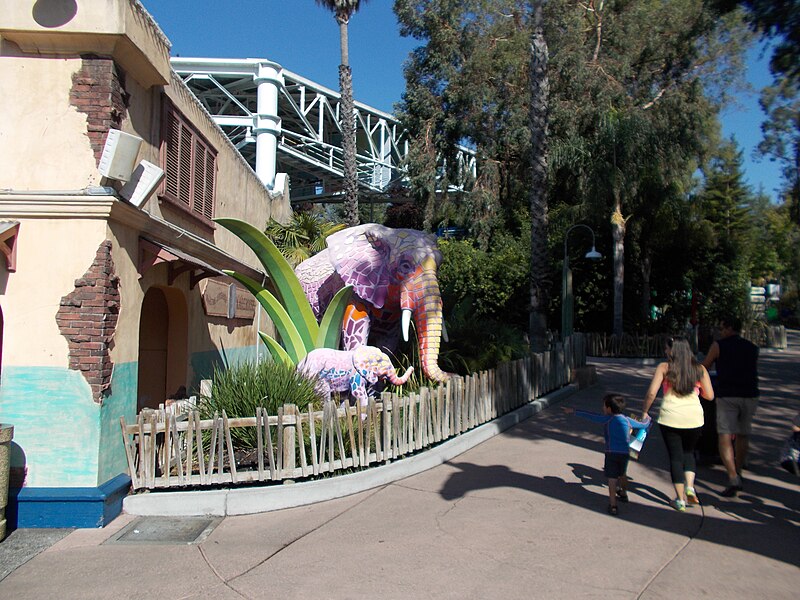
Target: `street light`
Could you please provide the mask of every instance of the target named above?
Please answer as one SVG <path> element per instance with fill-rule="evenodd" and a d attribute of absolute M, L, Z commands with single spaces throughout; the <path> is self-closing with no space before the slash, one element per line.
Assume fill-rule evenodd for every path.
<path fill-rule="evenodd" d="M 602 259 L 602 255 L 595 249 L 595 236 L 594 232 L 588 225 L 582 224 L 574 224 L 566 232 L 564 239 L 564 252 L 562 278 L 562 315 L 561 328 L 562 340 L 573 333 L 573 305 L 572 282 L 572 274 L 569 266 L 568 243 L 568 238 L 571 231 L 577 228 L 585 228 L 592 234 L 592 246 L 590 251 L 585 254 L 585 258 L 596 260 Z"/>

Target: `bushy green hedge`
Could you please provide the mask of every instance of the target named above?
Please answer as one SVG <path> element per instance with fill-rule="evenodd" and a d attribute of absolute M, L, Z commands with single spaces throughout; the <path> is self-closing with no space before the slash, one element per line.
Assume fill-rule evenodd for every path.
<path fill-rule="evenodd" d="M 258 363 L 246 362 L 227 367 L 216 366 L 212 378 L 212 389 L 210 397 L 202 397 L 199 407 L 201 418 L 211 418 L 216 411 L 221 415 L 223 410 L 229 418 L 255 417 L 257 407 L 264 407 L 270 415 L 276 415 L 279 407 L 288 404 L 296 404 L 300 411 L 306 411 L 309 406 L 319 402 L 319 398 L 314 390 L 315 381 L 297 372 L 294 367 L 269 360 Z M 257 448 L 256 429 L 251 427 L 230 429 L 235 448 Z"/>
<path fill-rule="evenodd" d="M 471 299 L 476 317 L 500 318 L 507 323 L 523 326 L 528 320 L 530 257 L 529 243 L 509 235 L 497 237 L 491 249 L 485 251 L 478 248 L 469 240 L 440 240 L 439 245 L 443 255 L 443 262 L 437 271 L 446 312 L 460 305 L 465 300 Z"/>
<path fill-rule="evenodd" d="M 443 262 L 438 271 L 449 341 L 443 344 L 439 363 L 445 370 L 463 375 L 494 367 L 501 362 L 522 357 L 528 352 L 527 332 L 529 295 L 529 241 L 509 235 L 497 237 L 489 250 L 480 250 L 471 240 L 441 240 L 439 246 L 443 255 Z"/>

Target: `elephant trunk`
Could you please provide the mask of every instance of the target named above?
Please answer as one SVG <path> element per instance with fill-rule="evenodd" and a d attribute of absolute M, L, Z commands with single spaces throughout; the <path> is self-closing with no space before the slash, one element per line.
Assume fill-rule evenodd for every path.
<path fill-rule="evenodd" d="M 438 359 L 443 329 L 442 300 L 435 272 L 435 263 L 424 269 L 422 273 L 414 279 L 412 284 L 405 287 L 401 295 L 401 306 L 403 310 L 404 336 L 407 340 L 407 331 L 406 327 L 409 313 L 413 318 L 415 323 L 423 372 L 430 379 L 438 382 L 442 382 L 448 379 L 448 375 L 438 367 Z"/>
<path fill-rule="evenodd" d="M 394 368 L 389 369 L 386 373 L 386 376 L 390 383 L 396 386 L 400 386 L 405 384 L 415 369 L 413 367 L 409 367 L 403 375 L 398 377 Z"/>

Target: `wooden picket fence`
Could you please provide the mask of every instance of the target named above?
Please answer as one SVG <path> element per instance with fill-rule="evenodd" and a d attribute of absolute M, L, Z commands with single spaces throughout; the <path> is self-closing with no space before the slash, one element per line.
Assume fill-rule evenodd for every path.
<path fill-rule="evenodd" d="M 620 336 L 606 333 L 585 333 L 584 336 L 587 355 L 598 357 L 622 357 L 663 358 L 666 342 L 673 335 L 667 334 L 648 335 L 644 334 L 624 334 Z"/>
<path fill-rule="evenodd" d="M 184 413 L 167 409 L 141 411 L 135 424 L 126 424 L 124 417 L 120 419 L 124 444 L 133 490 L 240 484 L 250 482 L 276 482 L 313 477 L 388 463 L 457 436 L 567 384 L 573 379 L 576 368 L 585 365 L 586 355 L 582 335 L 577 334 L 548 352 L 533 354 L 527 358 L 499 365 L 496 369 L 464 377 L 452 377 L 445 383 L 407 396 L 385 393 L 365 406 L 337 407 L 331 401 L 318 411 L 301 412 L 293 405 L 284 405 L 272 416 L 260 407 L 252 418 L 228 418 L 224 412 L 209 419 L 200 419 L 198 411 L 190 408 Z M 256 461 L 249 465 L 237 464 L 230 430 L 243 427 L 256 428 Z"/>
<path fill-rule="evenodd" d="M 587 356 L 599 357 L 626 357 L 649 358 L 663 358 L 666 341 L 674 335 L 670 334 L 626 334 L 618 335 L 603 333 L 583 333 Z M 741 333 L 742 337 L 761 347 L 785 349 L 787 345 L 786 328 L 782 326 L 764 325 L 746 327 Z M 705 348 L 698 348 L 698 344 L 695 334 L 686 336 L 695 352 Z M 710 339 L 706 345 L 710 344 Z"/>

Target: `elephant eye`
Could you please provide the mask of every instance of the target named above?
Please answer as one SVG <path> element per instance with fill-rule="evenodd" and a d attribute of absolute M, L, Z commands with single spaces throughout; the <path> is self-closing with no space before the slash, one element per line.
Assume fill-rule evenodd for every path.
<path fill-rule="evenodd" d="M 414 269 L 413 263 L 410 260 L 404 259 L 399 262 L 398 267 L 398 272 L 402 274 L 407 274 L 413 271 Z"/>

